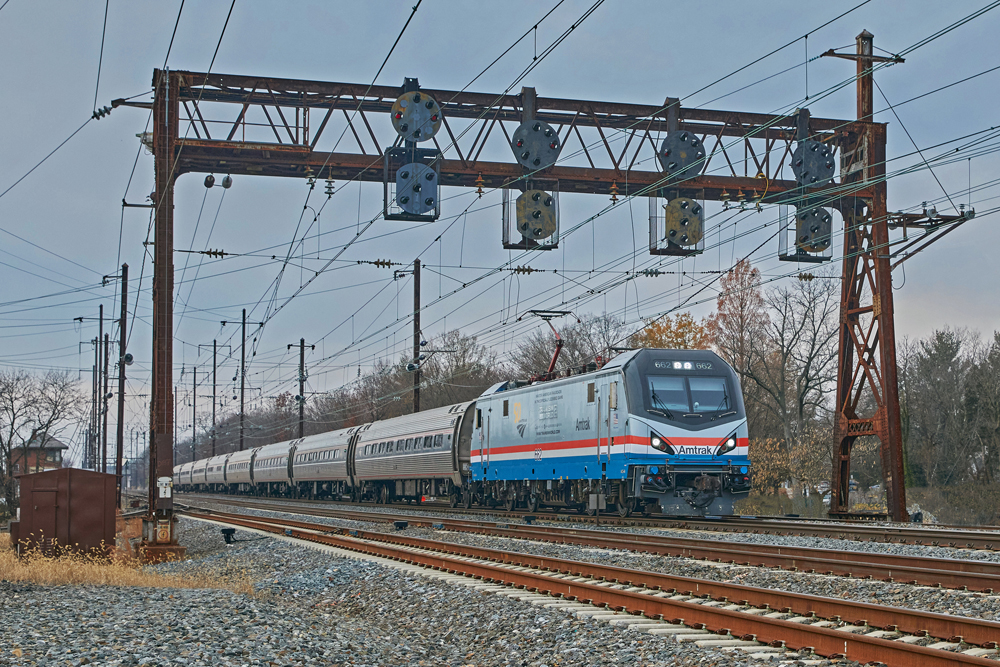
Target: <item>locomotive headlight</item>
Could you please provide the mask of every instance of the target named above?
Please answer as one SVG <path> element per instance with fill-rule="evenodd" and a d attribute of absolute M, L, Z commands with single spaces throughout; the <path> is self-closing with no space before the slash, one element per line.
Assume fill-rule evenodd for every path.
<path fill-rule="evenodd" d="M 666 439 L 653 432 L 651 435 L 651 441 L 650 443 L 653 448 L 657 450 L 671 455 L 675 454 L 674 450 L 666 440 Z"/>
<path fill-rule="evenodd" d="M 729 452 L 735 449 L 737 445 L 737 441 L 736 434 L 734 433 L 724 440 L 720 445 L 716 455 L 721 455 Z"/>

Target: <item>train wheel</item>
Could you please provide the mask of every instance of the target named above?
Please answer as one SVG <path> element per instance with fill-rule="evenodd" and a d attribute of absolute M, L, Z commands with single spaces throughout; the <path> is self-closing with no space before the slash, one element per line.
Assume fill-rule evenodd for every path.
<path fill-rule="evenodd" d="M 390 502 L 389 497 L 389 490 L 388 486 L 382 485 L 380 492 L 380 502 L 387 505 Z"/>
<path fill-rule="evenodd" d="M 516 494 L 511 494 L 506 496 L 504 500 L 503 506 L 506 511 L 510 512 L 514 510 L 516 506 Z"/>
<path fill-rule="evenodd" d="M 471 509 L 473 502 L 473 495 L 470 489 L 466 489 L 462 494 L 462 499 L 463 505 L 465 509 Z"/>
<path fill-rule="evenodd" d="M 456 508 L 459 503 L 459 496 L 457 492 L 453 492 L 449 497 L 449 508 Z"/>
<path fill-rule="evenodd" d="M 616 509 L 619 517 L 624 518 L 630 516 L 633 510 L 633 502 L 629 500 L 623 502 L 619 499 L 616 503 Z"/>
<path fill-rule="evenodd" d="M 539 503 L 539 500 L 537 494 L 529 494 L 526 505 L 527 511 L 532 513 L 537 511 Z"/>

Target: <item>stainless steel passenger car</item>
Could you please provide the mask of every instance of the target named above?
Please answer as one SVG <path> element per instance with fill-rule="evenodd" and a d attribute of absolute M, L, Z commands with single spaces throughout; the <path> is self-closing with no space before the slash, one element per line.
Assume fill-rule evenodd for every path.
<path fill-rule="evenodd" d="M 226 483 L 230 491 L 235 492 L 248 492 L 251 490 L 252 478 L 252 465 L 254 457 L 259 448 L 233 453 L 230 457 L 226 464 Z"/>
<path fill-rule="evenodd" d="M 289 454 L 294 448 L 298 441 L 291 441 L 272 444 L 258 448 L 253 458 L 252 477 L 256 493 L 264 495 L 290 495 L 291 489 Z"/>
<path fill-rule="evenodd" d="M 209 489 L 213 491 L 221 489 L 226 482 L 226 462 L 231 455 L 229 453 L 209 458 L 206 471 L 206 483 Z"/>
<path fill-rule="evenodd" d="M 350 471 L 359 499 L 386 502 L 396 499 L 419 500 L 424 497 L 448 496 L 453 506 L 458 504 L 461 494 L 463 474 L 467 474 L 469 464 L 473 402 L 467 402 L 373 423 L 361 430 L 352 447 L 354 468 Z"/>
<path fill-rule="evenodd" d="M 349 495 L 352 486 L 348 473 L 347 457 L 352 436 L 359 429 L 351 428 L 309 436 L 296 442 L 292 466 L 292 478 L 296 495 L 316 498 L 321 497 L 330 497 L 339 498 Z"/>

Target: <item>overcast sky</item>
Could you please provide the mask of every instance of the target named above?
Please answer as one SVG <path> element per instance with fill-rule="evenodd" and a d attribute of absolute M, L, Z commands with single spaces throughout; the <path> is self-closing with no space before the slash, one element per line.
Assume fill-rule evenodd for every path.
<path fill-rule="evenodd" d="M 858 2 L 682 3 L 607 0 L 522 82 L 542 96 L 653 104 L 681 96 L 683 106 L 768 113 L 798 107 L 807 93 L 805 59 L 832 47 L 851 51 L 862 28 L 874 33 L 876 46 L 897 53 L 983 6 L 985 1 L 905 2 L 874 0 L 819 31 L 811 32 Z M 131 300 L 139 305 L 129 348 L 136 360 L 129 373 L 128 429 L 148 428 L 147 387 L 150 369 L 150 260 L 144 254 L 149 209 L 122 209 L 121 202 L 143 203 L 153 187 L 153 158 L 137 141 L 150 116 L 146 110 L 123 107 L 87 126 L 0 200 L 0 366 L 81 371 L 88 392 L 96 320 L 74 325 L 75 317 L 96 318 L 99 303 L 114 317 L 116 284 L 100 287 L 102 277 L 130 264 Z M 441 221 L 427 225 L 379 220 L 341 257 L 347 261 L 385 259 L 410 264 L 418 252 L 424 265 L 423 300 L 431 304 L 422 316 L 426 338 L 457 327 L 507 354 L 536 323 L 515 322 L 527 307 L 559 308 L 565 299 L 576 314 L 614 312 L 632 322 L 676 307 L 732 262 L 757 247 L 775 231 L 776 208 L 731 219 L 710 203 L 708 213 L 722 229 L 707 238 L 709 249 L 696 259 L 662 261 L 661 268 L 691 273 L 630 281 L 625 286 L 578 298 L 633 267 L 649 267 L 646 199 L 607 212 L 563 239 L 558 250 L 525 258 L 532 267 L 565 270 L 567 275 L 494 276 L 447 295 L 512 257 L 500 244 L 499 193 L 477 200 L 469 190 L 445 190 Z M 182 405 L 190 400 L 191 367 L 198 366 L 200 415 L 208 415 L 210 347 L 214 338 L 238 354 L 238 320 L 245 306 L 253 323 L 264 318 L 275 280 L 296 230 L 307 194 L 305 180 L 236 176 L 230 190 L 204 188 L 202 175 L 190 173 L 176 182 L 175 247 L 254 254 L 221 260 L 176 253 L 175 370 Z M 11 0 L 0 11 L 0 193 L 10 186 L 89 118 L 93 107 L 106 3 Z M 410 344 L 411 283 L 384 268 L 340 262 L 323 274 L 275 316 L 261 334 L 249 376 L 255 398 L 295 389 L 297 352 L 285 348 L 303 337 L 317 349 L 309 354 L 309 391 L 333 390 L 383 358 L 397 359 Z M 369 84 L 412 9 L 409 2 L 271 2 L 237 0 L 213 72 Z M 1000 328 L 996 215 L 978 217 L 895 271 L 896 334 L 918 339 L 943 326 L 975 328 L 987 335 Z M 558 1 L 483 3 L 424 0 L 376 83 L 398 86 L 407 75 L 429 88 L 462 89 Z M 962 142 L 932 147 L 998 125 L 1000 70 L 906 104 L 877 118 L 888 123 L 889 158 L 914 153 L 914 142 L 928 158 L 966 145 Z M 148 101 L 153 71 L 164 62 L 180 3 L 110 0 L 97 105 L 130 95 Z M 876 79 L 889 102 L 897 104 L 1000 64 L 995 44 L 1000 25 L 999 8 L 906 55 L 906 63 L 881 70 Z M 381 186 L 342 183 L 282 278 L 276 301 L 279 305 L 381 209 Z M 890 210 L 907 209 L 949 195 L 954 203 L 967 202 L 972 188 L 1000 177 L 994 153 L 967 160 L 961 150 L 953 164 L 927 169 L 893 178 L 888 185 Z M 168 60 L 170 69 L 207 70 L 231 3 L 187 0 Z M 812 116 L 851 119 L 856 112 L 853 84 L 827 96 L 821 92 L 853 75 L 854 63 L 825 57 L 807 65 Z M 529 37 L 487 71 L 469 90 L 499 94 L 533 61 L 536 40 Z M 594 0 L 566 0 L 536 29 L 539 52 L 587 11 Z M 561 200 L 563 229 L 587 220 L 609 204 L 603 195 L 564 195 Z M 778 261 L 776 240 L 750 257 L 768 278 L 796 271 L 796 265 Z M 693 92 L 807 32 L 809 37 L 697 95 Z M 220 394 L 231 411 L 236 364 L 225 347 Z M 971 193 L 978 211 L 997 207 L 1000 185 Z M 708 288 L 687 307 L 698 317 L 710 314 L 716 292 Z M 317 149 L 330 151 L 344 124 L 327 131 Z M 890 171 L 920 162 L 917 155 L 890 162 Z M 190 430 L 190 407 L 181 408 L 177 422 Z M 510 160 L 499 143 L 489 159 Z M 357 150 L 348 134 L 339 150 Z M 739 90 L 790 67 L 790 72 Z M 876 110 L 888 106 L 876 91 Z M 953 213 L 947 199 L 936 207 Z"/>

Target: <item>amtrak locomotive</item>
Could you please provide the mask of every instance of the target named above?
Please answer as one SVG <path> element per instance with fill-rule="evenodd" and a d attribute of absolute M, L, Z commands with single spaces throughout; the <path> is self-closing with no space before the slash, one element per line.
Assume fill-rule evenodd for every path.
<path fill-rule="evenodd" d="M 749 492 L 751 479 L 746 416 L 738 379 L 731 367 L 711 351 L 642 349 L 623 353 L 598 369 L 541 382 L 506 382 L 493 386 L 473 402 L 459 404 L 180 465 L 174 468 L 174 484 L 180 491 L 204 491 L 272 496 L 348 499 L 373 502 L 416 501 L 429 497 L 447 497 L 452 505 L 537 509 L 541 507 L 567 508 L 592 513 L 602 498 L 623 517 L 635 511 L 676 515 L 733 513 L 733 503 Z"/>

